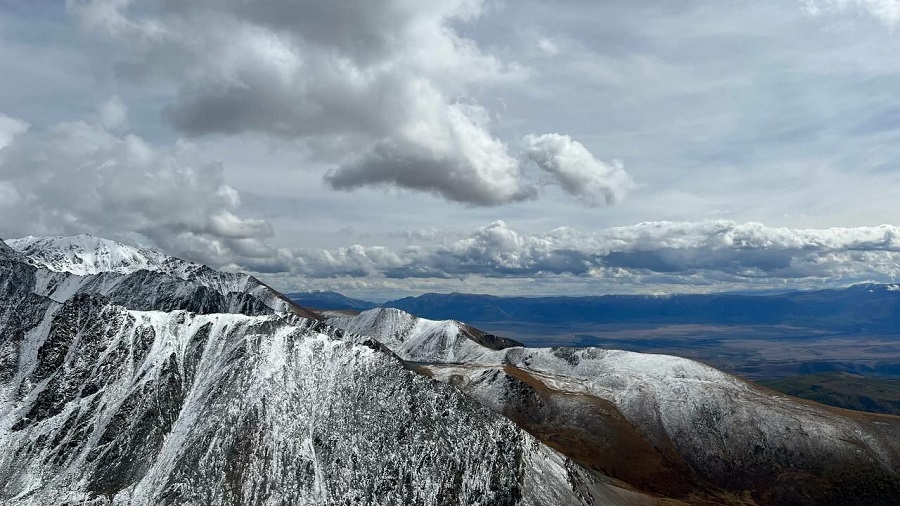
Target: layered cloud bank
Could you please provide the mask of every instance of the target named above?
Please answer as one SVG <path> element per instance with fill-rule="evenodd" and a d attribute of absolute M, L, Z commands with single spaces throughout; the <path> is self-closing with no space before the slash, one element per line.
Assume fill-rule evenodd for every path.
<path fill-rule="evenodd" d="M 841 286 L 864 281 L 891 282 L 900 277 L 900 228 L 895 226 L 819 229 L 772 228 L 758 223 L 710 222 L 654 222 L 590 232 L 561 227 L 543 234 L 519 233 L 500 220 L 449 242 L 440 234 L 407 234 L 421 244 L 399 248 L 358 245 L 333 249 L 272 249 L 259 242 L 243 256 L 232 253 L 213 265 L 253 271 L 282 289 L 338 289 L 374 295 L 456 290 L 494 293 L 551 294 L 606 293 L 707 292 L 731 290 L 787 289 Z M 205 233 L 219 241 L 229 241 L 229 234 L 243 241 L 259 232 L 251 222 L 224 223 L 218 232 L 207 217 Z"/>
<path fill-rule="evenodd" d="M 739 224 L 727 221 L 685 223 L 655 222 L 588 232 L 563 227 L 544 234 L 523 234 L 499 221 L 473 231 L 469 236 L 445 244 L 394 249 L 360 245 L 332 250 L 304 249 L 294 251 L 280 283 L 314 287 L 326 287 L 376 293 L 383 291 L 466 290 L 484 292 L 538 294 L 675 292 L 807 288 L 839 286 L 865 281 L 890 282 L 900 277 L 900 229 L 895 226 L 819 229 L 772 228 L 758 223 Z"/>
<path fill-rule="evenodd" d="M 273 248 L 265 241 L 274 232 L 267 221 L 240 215 L 240 194 L 225 183 L 217 165 L 194 167 L 182 161 L 177 145 L 169 149 L 154 148 L 136 135 L 111 132 L 125 123 L 125 114 L 111 114 L 115 121 L 61 123 L 45 130 L 29 130 L 25 123 L 6 117 L 0 118 L 0 228 L 36 234 L 56 235 L 86 232 L 158 247 L 170 253 L 216 266 L 257 272 L 285 290 L 303 287 L 396 292 L 451 289 L 528 293 L 582 292 L 703 291 L 828 286 L 871 280 L 888 282 L 900 277 L 900 229 L 894 226 L 818 229 L 771 228 L 761 224 L 724 221 L 686 222 L 655 222 L 591 231 L 563 227 L 544 233 L 525 233 L 500 220 L 462 235 L 440 230 L 398 232 L 385 239 L 392 244 L 405 237 L 407 247 L 356 244 L 342 249 Z M 531 156 L 548 171 L 563 179 L 584 177 L 585 167 L 608 171 L 610 179 L 629 186 L 628 177 L 594 159 L 576 143 L 562 136 L 531 138 Z M 616 200 L 616 188 L 587 180 L 606 199 Z"/>
<path fill-rule="evenodd" d="M 24 122 L 3 116 L 0 125 L 0 227 L 26 234 L 60 235 L 86 232 L 155 247 L 173 254 L 215 266 L 257 272 L 283 289 L 324 288 L 394 292 L 451 289 L 526 293 L 585 292 L 698 291 L 828 286 L 871 280 L 888 282 L 900 277 L 900 229 L 894 226 L 818 229 L 773 228 L 757 223 L 738 224 L 730 221 L 656 222 L 592 231 L 563 227 L 543 233 L 521 232 L 500 220 L 462 235 L 434 228 L 424 231 L 398 231 L 385 238 L 387 245 L 404 238 L 408 247 L 357 244 L 342 248 L 273 248 L 266 241 L 274 232 L 266 220 L 241 215 L 240 194 L 224 182 L 219 165 L 194 166 L 184 162 L 179 146 L 156 148 L 134 134 L 116 133 L 127 127 L 127 111 L 114 99 L 100 107 L 99 122 L 63 122 L 45 130 L 31 129 Z M 580 144 L 560 134 L 528 138 L 528 155 L 568 191 L 592 206 L 612 202 L 633 183 L 617 166 L 597 162 Z M 580 186 L 593 188 L 590 193 L 578 193 Z"/>
<path fill-rule="evenodd" d="M 335 250 L 299 250 L 293 264 L 298 273 L 313 277 L 358 276 L 381 276 L 389 278 L 455 278 L 469 276 L 508 277 L 580 276 L 596 278 L 667 276 L 673 281 L 764 280 L 772 282 L 801 278 L 815 278 L 851 281 L 900 275 L 900 229 L 894 226 L 801 230 L 769 227 L 756 223 L 737 224 L 727 221 L 688 223 L 660 222 L 588 232 L 563 227 L 541 235 L 519 234 L 501 220 L 474 231 L 470 236 L 445 245 L 411 247 L 399 250 L 357 245 Z"/>

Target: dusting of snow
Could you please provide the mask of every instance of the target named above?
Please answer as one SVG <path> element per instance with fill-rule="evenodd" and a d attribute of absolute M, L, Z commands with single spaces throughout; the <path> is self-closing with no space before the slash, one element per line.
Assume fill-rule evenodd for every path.
<path fill-rule="evenodd" d="M 239 314 L 254 300 L 279 298 L 262 284 L 249 286 L 228 304 L 222 293 L 197 290 L 197 286 L 225 286 L 214 271 L 206 272 L 206 285 L 149 270 L 113 270 L 68 272 L 4 256 L 0 271 L 0 501 L 3 505 L 86 504 L 140 505 L 159 504 L 249 505 L 388 504 L 563 504 L 625 504 L 621 490 L 575 465 L 513 424 L 448 386 L 415 373 L 368 338 L 348 336 L 333 327 L 286 312 Z M 458 338 L 458 324 L 424 321 L 393 315 L 423 336 Z M 110 298 L 145 306 L 188 306 L 211 307 L 232 312 L 200 314 L 182 309 L 137 310 L 109 303 Z"/>
<path fill-rule="evenodd" d="M 64 302 L 77 294 L 91 293 L 112 297 L 115 301 L 136 309 L 154 306 L 154 299 L 190 298 L 197 295 L 203 286 L 224 297 L 231 306 L 223 309 L 232 312 L 240 311 L 239 305 L 246 303 L 244 293 L 272 312 L 290 312 L 294 306 L 276 292 L 247 274 L 216 271 L 200 264 L 185 261 L 153 251 L 87 235 L 69 237 L 28 237 L 5 241 L 9 246 L 37 269 L 34 274 L 33 289 L 35 293 L 58 302 Z M 151 301 L 142 304 L 141 298 Z"/>
<path fill-rule="evenodd" d="M 188 503 L 229 504 L 238 496 L 244 504 L 444 503 L 446 494 L 453 494 L 455 504 L 584 504 L 568 484 L 573 475 L 562 456 L 533 439 L 510 422 L 465 399 L 461 394 L 404 368 L 390 356 L 310 326 L 311 321 L 277 315 L 251 316 L 231 314 L 199 315 L 186 312 L 130 311 L 110 305 L 98 308 L 103 321 L 80 320 L 72 306 L 68 318 L 82 326 L 58 370 L 44 379 L 40 361 L 24 364 L 6 391 L 27 392 L 25 396 L 6 396 L 0 415 L 0 499 L 6 504 L 43 504 L 92 500 L 98 487 L 111 487 L 112 504 Z M 616 491 L 580 470 L 576 477 L 591 486 L 595 497 L 618 498 Z M 48 360 L 45 343 L 66 338 L 45 326 L 29 338 Z M 72 396 L 56 410 L 42 408 L 43 393 L 55 388 L 53 396 Z M 102 385 L 97 392 L 84 392 L 92 381 Z M 229 473 L 241 473 L 228 485 Z M 94 355 L 94 343 L 104 351 Z M 78 426 L 89 430 L 79 436 Z"/>
<path fill-rule="evenodd" d="M 121 274 L 129 274 L 139 270 L 162 271 L 183 279 L 202 268 L 202 265 L 173 258 L 149 249 L 135 247 L 89 235 L 79 235 L 68 237 L 36 237 L 30 236 L 18 239 L 10 239 L 5 242 L 15 250 L 32 260 L 34 264 L 56 272 L 64 272 L 84 276 L 106 272 L 115 272 Z"/>
<path fill-rule="evenodd" d="M 412 362 L 441 362 L 456 363 L 475 360 L 488 349 L 468 338 L 462 330 L 462 324 L 454 320 L 439 321 L 416 317 L 401 310 L 390 308 L 375 308 L 361 313 L 355 316 L 337 315 L 327 318 L 330 324 L 347 332 L 375 337 L 403 359 Z"/>
<path fill-rule="evenodd" d="M 446 323 L 422 320 L 392 309 L 389 318 L 371 311 L 354 318 L 331 320 L 347 331 L 376 336 L 403 359 L 420 363 L 434 378 L 453 385 L 497 412 L 506 413 L 521 394 L 517 387 L 519 380 L 508 376 L 510 366 L 557 394 L 592 397 L 606 401 L 625 417 L 647 441 L 660 449 L 673 447 L 694 468 L 709 479 L 727 482 L 734 472 L 756 473 L 773 466 L 819 468 L 822 462 L 841 462 L 850 468 L 859 466 L 895 477 L 900 470 L 900 421 L 878 424 L 838 415 L 833 410 L 773 393 L 701 363 L 679 357 L 594 348 L 510 348 L 497 351 L 479 347 L 470 340 L 461 358 L 457 340 L 448 339 Z"/>

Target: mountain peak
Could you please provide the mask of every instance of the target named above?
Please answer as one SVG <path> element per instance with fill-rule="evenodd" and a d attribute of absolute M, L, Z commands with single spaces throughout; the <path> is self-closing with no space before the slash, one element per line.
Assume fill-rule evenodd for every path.
<path fill-rule="evenodd" d="M 66 272 L 78 275 L 91 275 L 103 272 L 113 272 L 121 274 L 129 274 L 140 270 L 163 271 L 183 278 L 188 274 L 201 268 L 201 265 L 167 256 L 151 250 L 133 246 L 87 234 L 64 237 L 38 237 L 30 236 L 6 241 L 7 245 L 28 258 L 34 265 L 58 272 Z"/>
<path fill-rule="evenodd" d="M 417 317 L 400 309 L 381 307 L 368 310 L 351 317 L 331 317 L 329 323 L 350 333 L 375 337 L 403 359 L 415 362 L 455 362 L 475 358 L 487 352 L 513 347 L 523 347 L 522 343 L 509 339 L 486 333 L 464 323 L 454 320 L 431 320 Z"/>

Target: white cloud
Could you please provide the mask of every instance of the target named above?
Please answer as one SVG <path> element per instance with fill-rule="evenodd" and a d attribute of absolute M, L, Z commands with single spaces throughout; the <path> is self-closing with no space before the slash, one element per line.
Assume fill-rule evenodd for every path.
<path fill-rule="evenodd" d="M 13 139 L 16 136 L 27 131 L 29 125 L 25 122 L 8 116 L 0 112 L 0 149 L 2 149 L 8 145 Z"/>
<path fill-rule="evenodd" d="M 335 189 L 352 189 L 367 185 L 390 184 L 436 193 L 450 200 L 479 205 L 495 205 L 534 198 L 535 192 L 531 186 L 522 182 L 518 163 L 508 152 L 506 145 L 490 135 L 482 125 L 487 113 L 480 107 L 455 104 L 447 107 L 446 116 L 439 125 L 424 123 L 401 133 L 397 138 L 381 142 L 375 148 L 358 159 L 327 175 L 326 180 Z"/>
<path fill-rule="evenodd" d="M 81 121 L 62 122 L 46 130 L 32 130 L 16 135 L 0 152 L 0 196 L 4 209 L 0 216 L 0 231 L 7 237 L 26 235 L 61 235 L 88 232 L 103 236 L 150 242 L 170 253 L 216 265 L 232 262 L 248 262 L 247 258 L 256 255 L 271 256 L 274 252 L 259 241 L 273 233 L 266 221 L 239 217 L 239 195 L 223 181 L 222 168 L 214 164 L 190 166 L 180 160 L 177 150 L 155 147 L 136 135 L 119 135 L 102 126 Z"/>
<path fill-rule="evenodd" d="M 462 36 L 458 27 L 481 17 L 485 9 L 483 0 L 459 0 L 438 3 L 395 0 L 380 3 L 267 0 L 250 4 L 205 0 L 161 3 L 156 11 L 131 9 L 130 1 L 117 0 L 69 1 L 68 7 L 86 29 L 108 34 L 129 49 L 128 57 L 117 66 L 121 74 L 138 79 L 153 77 L 175 82 L 179 93 L 163 112 L 170 124 L 186 135 L 258 133 L 295 143 L 333 164 L 324 181 L 335 190 L 353 190 L 368 186 L 400 188 L 431 193 L 455 202 L 476 206 L 492 206 L 532 199 L 538 194 L 509 146 L 493 132 L 491 113 L 472 97 L 479 91 L 496 85 L 522 82 L 528 75 L 527 69 L 482 50 L 472 39 Z M 542 165 L 569 192 L 590 205 L 617 201 L 626 190 L 622 168 L 595 161 L 582 145 L 560 135 L 553 139 L 543 136 L 534 140 L 545 149 L 566 149 L 565 155 L 581 157 L 564 166 Z M 557 51 L 551 40 L 541 39 L 543 51 Z M 108 117 L 120 111 L 110 102 Z M 567 146 L 551 146 L 551 141 L 567 142 Z"/>
<path fill-rule="evenodd" d="M 98 112 L 101 125 L 109 131 L 118 132 L 123 132 L 128 130 L 129 124 L 127 107 L 121 98 L 117 95 L 113 95 L 110 99 L 105 102 L 99 107 Z"/>
<path fill-rule="evenodd" d="M 843 12 L 854 9 L 869 13 L 888 26 L 896 26 L 900 20 L 900 0 L 803 0 L 804 7 L 811 15 L 820 15 L 824 13 L 835 14 L 833 13 Z"/>
<path fill-rule="evenodd" d="M 518 279 L 522 280 L 573 279 L 634 289 L 647 288 L 690 291 L 692 286 L 751 288 L 846 284 L 870 279 L 888 281 L 900 276 L 900 229 L 894 226 L 820 229 L 773 228 L 757 223 L 738 224 L 730 221 L 689 222 L 657 222 L 586 232 L 564 227 L 540 235 L 519 233 L 500 220 L 473 231 L 469 236 L 449 243 L 392 250 L 382 247 L 356 245 L 335 250 L 305 249 L 292 251 L 291 274 L 312 278 L 367 278 L 374 283 L 385 280 L 432 279 Z"/>
<path fill-rule="evenodd" d="M 558 47 L 556 43 L 550 39 L 546 38 L 540 38 L 538 41 L 538 47 L 545 55 L 550 56 L 555 56 L 560 52 Z"/>
<path fill-rule="evenodd" d="M 598 160 L 580 143 L 566 135 L 554 134 L 546 134 L 539 136 L 530 135 L 525 137 L 526 153 L 540 168 L 555 178 L 565 191 L 576 197 L 589 206 L 608 205 L 623 200 L 626 194 L 633 186 L 632 180 L 619 161 L 608 164 Z"/>
<path fill-rule="evenodd" d="M 129 47 L 132 57 L 118 66 L 123 74 L 134 77 L 155 76 L 173 80 L 181 91 L 164 113 L 174 127 L 189 135 L 253 132 L 305 143 L 315 148 L 341 146 L 328 154 L 337 164 L 325 180 L 336 189 L 353 189 L 365 186 L 391 186 L 433 193 L 450 200 L 473 205 L 494 205 L 531 198 L 534 194 L 506 145 L 491 132 L 487 111 L 470 98 L 473 89 L 522 79 L 527 73 L 518 65 L 501 61 L 458 33 L 452 26 L 479 18 L 485 7 L 479 0 L 456 0 L 448 2 L 336 2 L 269 0 L 252 4 L 206 0 L 162 3 L 157 11 L 139 13 L 123 0 L 68 1 L 68 8 L 88 30 L 103 32 Z"/>

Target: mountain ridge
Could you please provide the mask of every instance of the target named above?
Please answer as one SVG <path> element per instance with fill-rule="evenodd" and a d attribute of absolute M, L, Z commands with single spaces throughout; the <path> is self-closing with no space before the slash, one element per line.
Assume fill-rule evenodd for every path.
<path fill-rule="evenodd" d="M 758 325 L 797 325 L 828 330 L 894 333 L 900 326 L 900 284 L 858 283 L 846 287 L 758 294 L 735 293 L 683 294 L 611 294 L 591 296 L 498 296 L 486 294 L 455 293 L 431 293 L 391 300 L 380 304 L 346 297 L 336 292 L 326 292 L 326 297 L 317 298 L 317 292 L 300 292 L 305 303 L 323 310 L 364 310 L 376 307 L 392 307 L 429 319 L 443 320 L 454 319 L 473 322 L 497 322 L 510 321 L 548 324 L 605 323 Z M 341 303 L 345 299 L 353 303 Z"/>
<path fill-rule="evenodd" d="M 167 256 L 157 252 L 87 235 L 68 237 L 33 237 L 5 242 L 17 254 L 17 258 L 35 268 L 35 292 L 58 302 L 62 302 L 79 293 L 94 293 L 108 297 L 111 301 L 135 309 L 185 309 L 202 313 L 229 312 L 249 312 L 255 314 L 288 311 L 308 318 L 321 319 L 319 314 L 295 304 L 254 277 L 246 274 L 216 271 L 204 265 Z"/>
<path fill-rule="evenodd" d="M 414 372 L 372 337 L 354 337 L 285 305 L 271 305 L 281 294 L 263 294 L 265 285 L 247 287 L 252 293 L 197 291 L 195 283 L 148 270 L 81 275 L 43 269 L 1 250 L 0 263 L 0 502 L 13 505 L 78 504 L 335 504 L 354 503 L 479 504 L 656 504 L 656 500 L 577 464 L 533 438 L 527 432 L 452 388 Z M 136 277 L 166 278 L 169 285 L 126 282 Z M 166 299 L 156 293 L 162 289 L 180 291 L 191 296 Z M 115 288 L 125 283 L 133 295 L 126 297 Z M 137 311 L 112 299 L 144 305 Z M 48 289 L 46 279 L 55 279 L 60 285 Z M 257 304 L 234 304 L 249 297 Z M 61 290 L 68 283 L 78 289 Z"/>
<path fill-rule="evenodd" d="M 298 304 L 320 310 L 349 310 L 362 311 L 374 308 L 379 306 L 379 304 L 359 299 L 349 297 L 334 291 L 309 291 L 305 292 L 289 292 L 284 295 Z"/>
<path fill-rule="evenodd" d="M 187 261 L 162 254 L 150 249 L 137 247 L 87 234 L 72 236 L 37 237 L 33 236 L 5 240 L 6 244 L 25 256 L 36 265 L 53 271 L 70 273 L 83 276 L 105 272 L 115 272 L 121 274 L 129 274 L 139 270 L 163 271 L 186 279 L 190 272 L 205 268 L 202 264 Z"/>
<path fill-rule="evenodd" d="M 868 487 L 884 487 L 900 494 L 900 417 L 845 412 L 775 393 L 694 361 L 678 357 L 593 348 L 532 348 L 510 347 L 499 350 L 461 346 L 462 339 L 448 339 L 445 333 L 436 339 L 432 328 L 442 322 L 426 322 L 391 308 L 380 308 L 352 317 L 330 317 L 329 322 L 349 332 L 372 335 L 426 373 L 452 385 L 529 430 L 533 435 L 587 466 L 651 492 L 724 499 L 718 490 L 724 489 L 738 495 L 749 493 L 761 504 L 789 504 L 793 493 L 785 470 L 815 477 L 816 482 L 803 484 L 803 494 L 813 497 L 816 503 L 845 504 L 857 494 L 866 498 L 859 504 L 891 504 L 891 500 Z M 391 317 L 380 319 L 372 312 L 383 312 Z"/>
<path fill-rule="evenodd" d="M 186 279 L 144 269 L 83 275 L 49 270 L 8 251 L 0 249 L 0 500 L 21 505 L 73 501 L 102 504 L 262 504 L 279 501 L 300 504 L 395 501 L 428 504 L 760 504 L 890 504 L 900 492 L 900 418 L 844 412 L 777 394 L 697 362 L 678 357 L 589 348 L 528 348 L 454 320 L 434 321 L 391 308 L 377 308 L 352 316 L 329 314 L 327 322 L 307 317 L 262 283 L 243 284 L 244 292 L 230 291 L 232 275 L 201 268 Z"/>
<path fill-rule="evenodd" d="M 900 325 L 900 292 L 895 284 L 859 284 L 843 288 L 754 295 L 725 293 L 715 294 L 629 295 L 526 297 L 502 297 L 479 294 L 427 294 L 385 302 L 382 306 L 392 307 L 433 319 L 457 318 L 466 321 L 494 321 L 513 320 L 518 322 L 563 323 L 593 322 L 598 323 L 699 323 L 731 325 L 748 324 L 790 324 L 846 330 L 864 329 L 874 332 L 894 332 Z"/>

